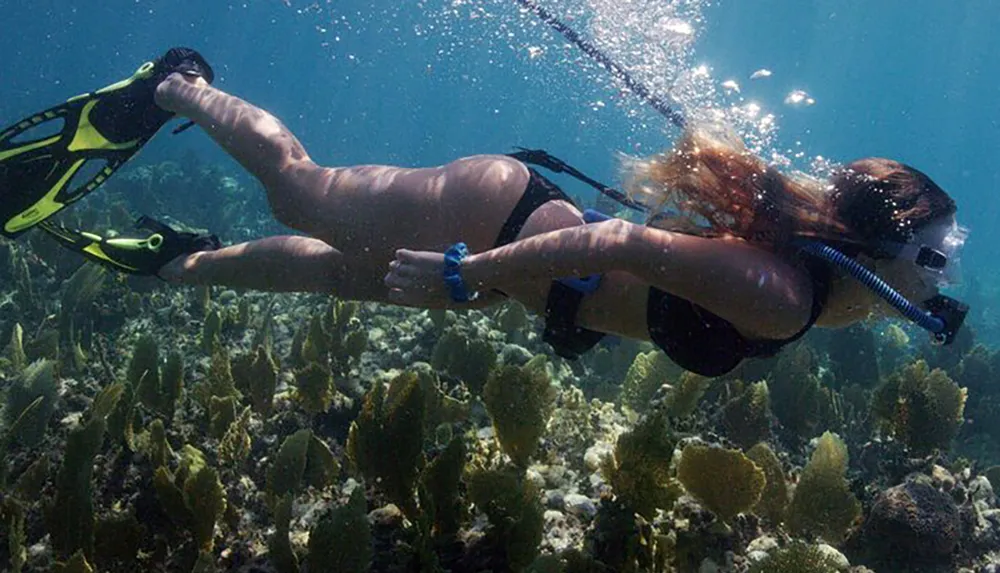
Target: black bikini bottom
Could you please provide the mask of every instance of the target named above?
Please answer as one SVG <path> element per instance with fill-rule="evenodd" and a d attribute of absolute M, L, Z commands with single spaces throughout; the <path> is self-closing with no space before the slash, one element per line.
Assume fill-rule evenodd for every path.
<path fill-rule="evenodd" d="M 551 345 L 557 355 L 569 359 L 576 359 L 599 342 L 606 335 L 602 333 L 575 326 L 575 320 L 580 305 L 585 294 L 559 281 L 552 281 L 546 303 L 543 340 Z M 527 220 L 539 207 L 551 201 L 562 200 L 575 205 L 574 201 L 560 188 L 534 170 L 529 168 L 530 178 L 524 193 L 503 226 L 495 243 L 494 248 L 506 245 L 516 240 Z"/>

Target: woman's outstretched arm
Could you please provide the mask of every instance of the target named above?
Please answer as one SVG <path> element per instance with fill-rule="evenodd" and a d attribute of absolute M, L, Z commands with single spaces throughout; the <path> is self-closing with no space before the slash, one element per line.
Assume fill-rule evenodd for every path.
<path fill-rule="evenodd" d="M 738 240 L 696 237 L 657 229 L 620 220 L 613 220 L 562 229 L 529 237 L 499 248 L 469 256 L 462 264 L 462 275 L 471 290 L 500 289 L 530 281 L 541 281 L 567 277 L 581 277 L 615 270 L 627 272 L 644 282 L 693 302 L 728 320 L 743 332 L 765 338 L 784 338 L 797 332 L 808 320 L 812 302 L 811 283 L 803 272 L 772 254 Z M 386 282 L 394 291 L 389 298 L 401 301 L 422 296 L 445 296 L 441 277 L 442 255 L 433 253 L 400 251 Z"/>

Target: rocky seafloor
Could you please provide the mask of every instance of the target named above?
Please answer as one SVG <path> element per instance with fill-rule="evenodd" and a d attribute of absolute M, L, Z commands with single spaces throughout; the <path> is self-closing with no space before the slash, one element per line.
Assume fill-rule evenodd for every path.
<path fill-rule="evenodd" d="M 992 484 L 1000 484 L 1000 387 L 1000 355 L 965 331 L 952 347 L 931 347 L 899 326 L 880 323 L 812 334 L 771 360 L 752 362 L 726 378 L 708 379 L 682 372 L 650 345 L 610 339 L 575 363 L 555 357 L 540 339 L 538 321 L 512 302 L 482 311 L 425 311 L 338 300 L 327 296 L 170 287 L 150 279 L 122 279 L 32 236 L 27 241 L 0 243 L 0 387 L 4 392 L 0 445 L 0 566 L 6 571 L 240 571 L 244 572 L 549 571 L 809 572 L 838 571 L 995 571 L 1000 560 L 1000 512 Z M 75 222 L 110 225 L 117 212 L 105 205 Z"/>

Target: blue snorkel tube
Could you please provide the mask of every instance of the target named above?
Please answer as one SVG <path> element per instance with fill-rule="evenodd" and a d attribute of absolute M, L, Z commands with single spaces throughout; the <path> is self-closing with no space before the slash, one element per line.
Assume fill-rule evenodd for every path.
<path fill-rule="evenodd" d="M 968 305 L 943 295 L 938 295 L 923 303 L 928 310 L 922 309 L 904 297 L 873 272 L 842 252 L 824 243 L 816 241 L 802 240 L 796 244 L 801 252 L 819 258 L 840 268 L 861 283 L 912 322 L 932 334 L 935 341 L 940 344 L 950 344 L 964 321 L 969 309 Z"/>

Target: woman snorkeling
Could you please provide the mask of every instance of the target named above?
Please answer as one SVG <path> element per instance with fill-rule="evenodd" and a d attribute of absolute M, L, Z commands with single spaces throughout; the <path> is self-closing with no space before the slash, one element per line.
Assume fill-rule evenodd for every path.
<path fill-rule="evenodd" d="M 843 167 L 827 181 L 781 175 L 724 131 L 690 126 L 673 149 L 660 155 L 628 162 L 623 168 L 626 191 L 652 215 L 647 225 L 583 214 L 563 191 L 520 161 L 508 156 L 472 156 L 439 167 L 415 169 L 389 166 L 324 167 L 315 163 L 292 133 L 273 115 L 213 86 L 211 68 L 195 51 L 174 49 L 122 93 L 119 112 L 102 133 L 113 143 L 125 120 L 156 130 L 174 114 L 196 123 L 263 184 L 275 218 L 303 235 L 277 236 L 220 248 L 203 241 L 177 247 L 151 271 L 171 283 L 235 286 L 270 291 L 315 291 L 353 299 L 427 307 L 482 307 L 510 296 L 547 318 L 546 338 L 561 356 L 576 357 L 608 333 L 654 342 L 682 367 L 711 377 L 730 371 L 744 358 L 771 355 L 815 325 L 842 327 L 877 313 L 893 312 L 864 284 L 825 260 L 805 253 L 800 247 L 806 239 L 832 245 L 893 287 L 899 294 L 947 317 L 944 336 L 952 336 L 965 313 L 937 292 L 948 281 L 965 234 L 955 219 L 956 205 L 946 192 L 918 170 L 888 159 L 863 159 Z M 27 207 L 4 224 L 8 234 L 21 230 L 10 222 L 32 218 Z"/>

